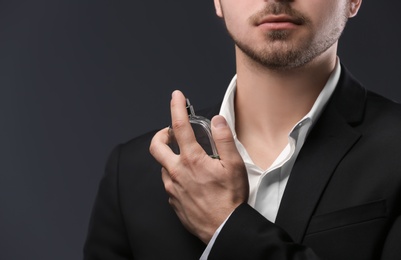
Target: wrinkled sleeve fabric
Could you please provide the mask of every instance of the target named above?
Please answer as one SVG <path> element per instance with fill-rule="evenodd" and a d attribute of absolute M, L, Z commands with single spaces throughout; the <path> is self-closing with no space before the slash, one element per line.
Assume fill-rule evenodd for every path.
<path fill-rule="evenodd" d="M 401 253 L 401 216 L 398 216 L 398 217 L 394 223 L 386 239 L 383 250 L 381 259 L 386 260 L 393 260 L 400 259 Z"/>
<path fill-rule="evenodd" d="M 286 232 L 266 219 L 250 206 L 244 203 L 235 210 L 225 224 L 216 240 L 208 258 L 209 260 L 228 259 L 238 259 L 245 260 L 249 259 L 256 260 L 262 260 L 272 259 L 279 260 L 290 259 L 299 260 L 303 259 L 312 260 L 320 259 L 310 248 L 293 242 Z"/>
<path fill-rule="evenodd" d="M 245 260 L 266 260 L 270 259 L 281 260 L 315 260 L 320 259 L 311 248 L 300 244 L 294 243 L 287 233 L 276 225 L 268 221 L 248 204 L 242 204 L 231 215 L 220 232 L 209 255 L 209 260 L 228 259 L 234 260 L 238 259 Z M 398 216 L 389 230 L 382 249 L 382 255 L 380 259 L 387 260 L 399 259 L 401 252 L 401 248 L 400 244 L 401 238 L 401 216 Z"/>
<path fill-rule="evenodd" d="M 119 164 L 119 157 L 121 146 L 117 146 L 112 152 L 107 163 L 105 173 L 100 183 L 98 193 L 92 211 L 87 238 L 84 248 L 84 260 L 101 260 L 105 259 L 124 260 L 133 259 L 130 250 L 128 239 L 124 222 L 120 209 L 119 200 L 119 182 L 118 178 Z"/>

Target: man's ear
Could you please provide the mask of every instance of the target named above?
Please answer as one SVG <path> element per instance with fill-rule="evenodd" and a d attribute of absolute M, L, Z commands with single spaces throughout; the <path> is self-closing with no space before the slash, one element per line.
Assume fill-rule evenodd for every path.
<path fill-rule="evenodd" d="M 220 16 L 218 17 L 223 18 L 223 14 L 220 2 L 220 0 L 214 0 L 214 3 L 217 16 Z"/>
<path fill-rule="evenodd" d="M 358 12 L 362 3 L 362 0 L 350 0 L 349 9 L 349 18 L 351 18 L 357 15 Z"/>

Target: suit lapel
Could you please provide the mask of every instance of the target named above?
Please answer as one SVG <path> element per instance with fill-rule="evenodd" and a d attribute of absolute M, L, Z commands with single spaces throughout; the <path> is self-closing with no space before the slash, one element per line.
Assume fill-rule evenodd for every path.
<path fill-rule="evenodd" d="M 341 160 L 358 140 L 361 135 L 352 127 L 359 124 L 363 118 L 365 103 L 366 91 L 352 76 L 343 65 L 341 76 L 337 87 L 330 101 L 314 127 L 308 137 L 296 160 L 284 193 L 276 220 L 276 223 L 287 231 L 296 242 L 301 242 L 303 238 L 311 217 L 334 171 Z M 212 108 L 199 111 L 199 114 L 211 119 L 213 116 L 218 114 L 221 104 Z"/>
<path fill-rule="evenodd" d="M 284 193 L 276 220 L 276 224 L 285 229 L 296 242 L 301 242 L 312 215 L 326 186 L 338 164 L 360 137 L 360 133 L 354 130 L 352 125 L 358 124 L 361 120 L 363 113 L 365 101 L 365 90 L 351 77 L 344 67 L 343 72 L 336 90 L 330 102 L 312 130 L 299 154 L 292 171 Z"/>

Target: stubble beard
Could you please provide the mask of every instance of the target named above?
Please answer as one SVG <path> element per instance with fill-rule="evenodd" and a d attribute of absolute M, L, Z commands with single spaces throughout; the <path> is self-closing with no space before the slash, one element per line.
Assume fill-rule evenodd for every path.
<path fill-rule="evenodd" d="M 291 32 L 286 30 L 278 30 L 268 31 L 265 36 L 266 42 L 262 48 L 256 48 L 253 44 L 237 38 L 234 34 L 227 30 L 237 47 L 247 56 L 252 60 L 261 65 L 272 70 L 288 70 L 301 67 L 307 64 L 330 48 L 339 39 L 348 19 L 344 10 L 344 15 L 340 17 L 336 27 L 326 35 L 317 39 L 309 38 L 297 43 L 291 40 Z M 269 14 L 286 14 L 296 18 L 301 21 L 303 26 L 311 28 L 311 23 L 310 19 L 295 11 L 287 4 L 277 3 L 272 3 L 263 10 L 248 19 L 253 24 L 259 19 Z"/>

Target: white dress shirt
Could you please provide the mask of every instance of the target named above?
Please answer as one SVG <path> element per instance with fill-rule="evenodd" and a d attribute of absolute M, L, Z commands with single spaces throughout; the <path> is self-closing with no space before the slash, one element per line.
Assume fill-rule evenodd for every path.
<path fill-rule="evenodd" d="M 337 64 L 326 84 L 319 95 L 310 111 L 297 123 L 294 126 L 288 135 L 288 143 L 287 145 L 268 169 L 262 169 L 253 163 L 245 148 L 237 138 L 235 128 L 235 120 L 234 99 L 236 88 L 236 76 L 234 76 L 225 94 L 219 114 L 225 117 L 230 128 L 231 128 L 236 146 L 245 164 L 248 176 L 249 184 L 249 195 L 248 204 L 252 206 L 271 222 L 275 222 L 281 200 L 289 177 L 293 166 L 299 152 L 302 147 L 307 136 L 312 127 L 320 115 L 335 89 L 341 73 L 341 65 L 337 57 Z M 219 233 L 226 221 L 216 230 L 216 232 L 199 260 L 206 260 L 215 241 Z"/>

